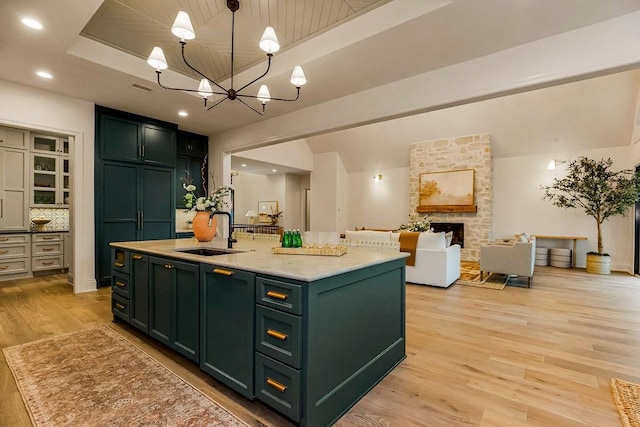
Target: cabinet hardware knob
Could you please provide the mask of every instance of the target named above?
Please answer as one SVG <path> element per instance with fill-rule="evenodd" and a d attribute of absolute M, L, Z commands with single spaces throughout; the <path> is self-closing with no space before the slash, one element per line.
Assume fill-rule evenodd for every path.
<path fill-rule="evenodd" d="M 288 297 L 288 295 L 286 294 L 274 291 L 267 291 L 266 295 L 269 297 L 276 298 L 274 299 L 286 300 Z"/>
<path fill-rule="evenodd" d="M 164 267 L 168 269 L 173 269 L 175 266 L 171 264 L 165 264 Z"/>
<path fill-rule="evenodd" d="M 118 310 L 122 310 L 125 309 L 125 306 L 119 303 L 116 303 L 115 306 Z"/>
<path fill-rule="evenodd" d="M 212 271 L 216 274 L 218 274 L 226 276 L 231 276 L 233 275 L 233 271 L 228 270 L 219 268 L 216 268 Z"/>
<path fill-rule="evenodd" d="M 288 335 L 284 333 L 271 329 L 267 329 L 267 335 L 283 341 L 287 339 Z"/>
<path fill-rule="evenodd" d="M 0 241 L 7 241 L 10 239 L 8 238 L 0 238 Z"/>
<path fill-rule="evenodd" d="M 0 270 L 5 270 L 9 268 L 9 266 L 7 265 L 1 265 L 0 268 Z"/>
<path fill-rule="evenodd" d="M 141 255 L 133 255 L 133 260 L 140 260 L 144 257 Z"/>
<path fill-rule="evenodd" d="M 124 283 L 120 281 L 116 281 L 115 284 L 120 287 L 125 287 L 125 283 Z"/>
<path fill-rule="evenodd" d="M 42 250 L 43 252 L 52 251 L 55 249 L 53 248 L 42 248 Z"/>
<path fill-rule="evenodd" d="M 5 254 L 9 252 L 8 250 L 2 250 L 1 249 L 0 254 Z"/>
<path fill-rule="evenodd" d="M 268 377 L 266 380 L 266 384 L 277 390 L 282 393 L 287 390 L 287 386 L 284 385 Z"/>
<path fill-rule="evenodd" d="M 43 262 L 43 265 L 51 265 L 55 263 L 53 261 L 49 261 L 47 262 Z"/>
<path fill-rule="evenodd" d="M 120 262 L 114 262 L 114 266 L 119 267 L 124 267 L 124 263 Z"/>

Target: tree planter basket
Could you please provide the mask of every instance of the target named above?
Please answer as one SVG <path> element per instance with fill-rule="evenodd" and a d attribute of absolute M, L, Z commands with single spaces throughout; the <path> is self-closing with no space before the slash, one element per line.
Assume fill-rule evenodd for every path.
<path fill-rule="evenodd" d="M 596 274 L 610 274 L 611 257 L 607 255 L 603 256 L 591 254 L 587 254 L 586 265 L 586 272 Z"/>

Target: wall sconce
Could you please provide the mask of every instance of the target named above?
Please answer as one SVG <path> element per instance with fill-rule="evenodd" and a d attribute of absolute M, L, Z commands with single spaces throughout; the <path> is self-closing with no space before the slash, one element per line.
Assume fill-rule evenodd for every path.
<path fill-rule="evenodd" d="M 380 173 L 379 175 L 375 175 L 373 178 L 374 182 L 378 183 L 379 182 L 382 180 L 382 176 Z"/>
<path fill-rule="evenodd" d="M 554 170 L 558 165 L 567 163 L 567 161 L 565 160 L 558 160 L 552 159 L 549 163 L 547 169 L 550 170 Z"/>
<path fill-rule="evenodd" d="M 235 170 L 232 170 L 230 174 L 230 183 L 233 184 L 233 179 L 234 177 L 239 175 L 240 174 L 239 171 Z"/>
<path fill-rule="evenodd" d="M 248 210 L 245 216 L 249 218 L 249 222 L 250 224 L 254 224 L 255 218 L 259 215 L 253 210 Z"/>

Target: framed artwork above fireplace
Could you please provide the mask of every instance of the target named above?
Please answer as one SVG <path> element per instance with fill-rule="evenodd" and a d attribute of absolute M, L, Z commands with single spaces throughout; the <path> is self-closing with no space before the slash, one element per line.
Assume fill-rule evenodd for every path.
<path fill-rule="evenodd" d="M 445 171 L 425 173 L 420 174 L 420 191 L 419 204 L 416 210 L 421 213 L 444 212 L 477 212 L 477 205 L 474 204 L 474 169 L 463 169 L 465 170 Z"/>

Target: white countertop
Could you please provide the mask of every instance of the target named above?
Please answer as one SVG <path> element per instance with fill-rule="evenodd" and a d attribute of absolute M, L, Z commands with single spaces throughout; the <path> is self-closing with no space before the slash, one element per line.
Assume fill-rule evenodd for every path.
<path fill-rule="evenodd" d="M 280 243 L 272 241 L 250 240 L 240 239 L 233 246 L 237 253 L 213 256 L 204 256 L 185 253 L 176 251 L 177 249 L 200 248 L 227 248 L 227 239 L 216 239 L 211 242 L 199 242 L 194 238 L 181 239 L 119 242 L 112 242 L 111 246 L 123 249 L 188 261 L 214 264 L 222 267 L 233 268 L 265 274 L 279 276 L 308 282 L 407 257 L 410 254 L 388 249 L 349 247 L 347 253 L 341 256 L 320 256 L 273 254 L 270 249 Z"/>

